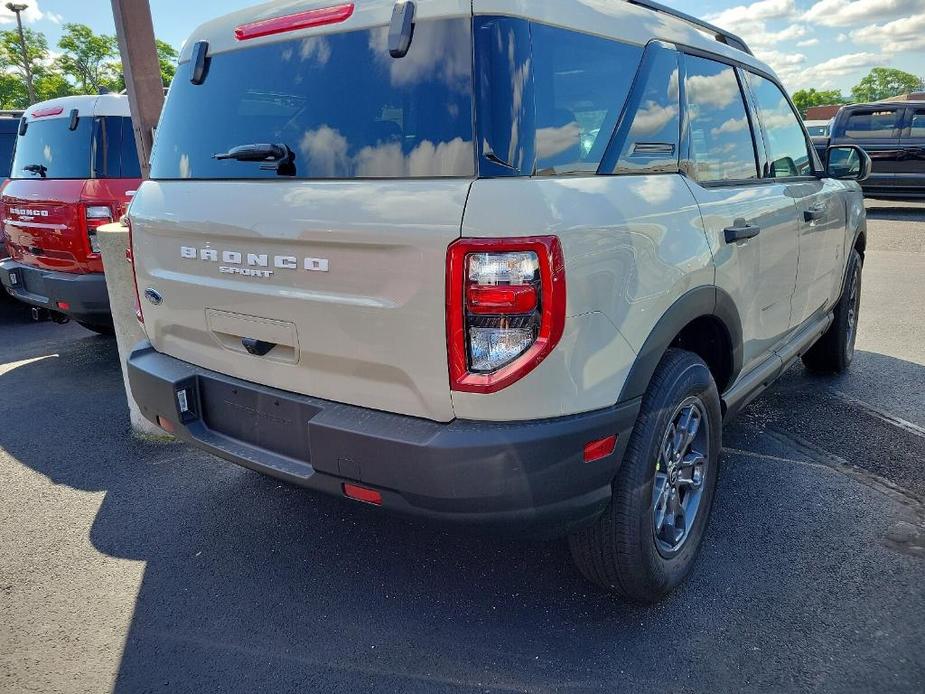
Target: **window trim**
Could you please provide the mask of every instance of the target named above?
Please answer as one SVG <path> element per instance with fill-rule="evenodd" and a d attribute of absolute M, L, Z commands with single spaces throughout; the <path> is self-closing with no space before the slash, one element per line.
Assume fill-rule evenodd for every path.
<path fill-rule="evenodd" d="M 907 106 L 903 121 L 903 126 L 900 131 L 900 144 L 907 140 L 921 140 L 925 141 L 925 135 L 917 136 L 912 136 L 912 126 L 915 114 L 918 110 L 925 114 L 925 104 L 914 106 Z"/>

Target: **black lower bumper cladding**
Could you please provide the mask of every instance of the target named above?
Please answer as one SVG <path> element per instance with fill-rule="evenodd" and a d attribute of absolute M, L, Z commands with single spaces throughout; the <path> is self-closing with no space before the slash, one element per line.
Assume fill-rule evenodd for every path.
<path fill-rule="evenodd" d="M 8 294 L 22 302 L 41 309 L 66 315 L 75 320 L 92 324 L 106 325 L 112 322 L 110 304 L 104 275 L 100 273 L 79 274 L 49 271 L 29 266 L 7 259 L 0 262 L 0 283 Z"/>
<path fill-rule="evenodd" d="M 593 520 L 609 504 L 611 485 L 639 410 L 639 400 L 576 416 L 525 422 L 488 422 L 457 420 L 442 423 L 307 397 L 249 383 L 201 368 L 160 353 L 145 341 L 134 349 L 128 360 L 130 388 L 144 415 L 155 423 L 167 424 L 178 438 L 237 464 L 288 482 L 344 497 L 344 483 L 360 485 L 381 494 L 381 506 L 394 511 L 448 521 L 546 534 L 564 532 Z M 591 463 L 584 462 L 584 445 L 615 434 L 619 436 L 614 453 Z"/>

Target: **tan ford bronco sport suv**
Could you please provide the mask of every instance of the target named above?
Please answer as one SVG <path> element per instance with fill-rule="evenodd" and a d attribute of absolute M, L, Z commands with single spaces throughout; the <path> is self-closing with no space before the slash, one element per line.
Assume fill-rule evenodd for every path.
<path fill-rule="evenodd" d="M 180 438 L 233 462 L 295 484 L 403 513 L 499 529 L 568 535 L 575 560 L 585 577 L 632 600 L 653 601 L 683 581 L 701 544 L 716 486 L 723 423 L 800 357 L 812 370 L 843 371 L 853 358 L 866 219 L 858 182 L 869 173 L 869 160 L 858 148 L 831 149 L 820 163 L 802 122 L 774 74 L 735 36 L 649 1 L 366 0 L 344 3 L 274 1 L 206 23 L 188 41 L 158 129 L 150 179 L 141 186 L 129 210 L 140 314 L 148 337 L 129 358 L 131 390 L 146 416 Z"/>

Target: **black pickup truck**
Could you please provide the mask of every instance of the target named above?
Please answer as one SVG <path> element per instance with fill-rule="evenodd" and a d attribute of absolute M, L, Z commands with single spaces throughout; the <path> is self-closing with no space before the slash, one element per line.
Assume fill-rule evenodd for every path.
<path fill-rule="evenodd" d="M 812 138 L 823 162 L 827 146 L 852 144 L 861 146 L 872 158 L 873 174 L 862 185 L 866 197 L 886 199 L 925 199 L 925 101 L 898 101 L 869 104 L 857 104 L 843 107 L 835 117 L 829 139 Z"/>

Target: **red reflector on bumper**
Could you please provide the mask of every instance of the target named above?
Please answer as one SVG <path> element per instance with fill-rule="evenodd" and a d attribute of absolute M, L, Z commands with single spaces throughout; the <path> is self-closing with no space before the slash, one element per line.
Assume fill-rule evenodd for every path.
<path fill-rule="evenodd" d="M 158 426 L 166 432 L 170 434 L 174 433 L 175 429 L 174 425 L 168 420 L 158 415 L 157 420 Z"/>
<path fill-rule="evenodd" d="M 68 302 L 58 301 L 56 303 L 58 308 L 65 311 L 70 310 L 70 305 Z"/>
<path fill-rule="evenodd" d="M 344 482 L 343 487 L 344 494 L 349 498 L 366 503 L 377 505 L 382 505 L 382 494 L 376 491 Z"/>
<path fill-rule="evenodd" d="M 236 27 L 234 31 L 236 39 L 240 41 L 314 27 L 344 22 L 352 16 L 355 7 L 353 3 L 348 3 L 330 7 L 311 10 L 255 22 Z"/>
<path fill-rule="evenodd" d="M 611 455 L 615 449 L 617 441 L 617 436 L 613 435 L 602 439 L 587 443 L 584 448 L 584 462 L 589 463 L 602 459 Z"/>

